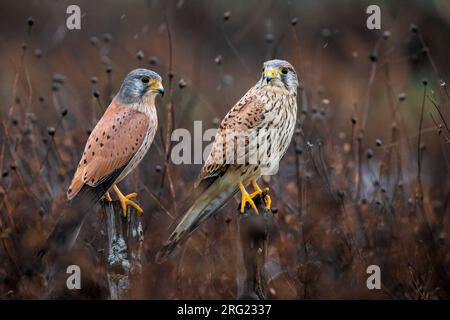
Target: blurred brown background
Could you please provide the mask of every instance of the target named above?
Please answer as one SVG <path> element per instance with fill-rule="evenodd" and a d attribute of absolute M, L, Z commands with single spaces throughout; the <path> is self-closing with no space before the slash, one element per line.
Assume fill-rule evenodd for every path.
<path fill-rule="evenodd" d="M 174 128 L 192 129 L 194 120 L 203 120 L 203 130 L 214 128 L 230 108 L 258 79 L 263 61 L 276 57 L 292 62 L 304 86 L 299 95 L 299 128 L 277 176 L 267 178 L 276 212 L 272 221 L 266 272 L 270 299 L 364 298 L 373 299 L 427 299 L 450 298 L 449 269 L 449 131 L 446 125 L 450 115 L 449 76 L 450 2 L 444 1 L 185 1 L 2 1 L 0 5 L 0 218 L 0 298 L 40 298 L 34 286 L 24 279 L 28 262 L 38 244 L 48 236 L 64 203 L 65 193 L 89 133 L 130 70 L 137 67 L 151 68 L 161 74 L 168 94 L 158 101 L 160 129 L 151 150 L 137 170 L 121 184 L 127 193 L 136 190 L 144 212 L 144 262 L 142 274 L 136 274 L 128 297 L 146 299 L 202 298 L 236 298 L 237 204 L 233 201 L 208 222 L 167 262 L 158 266 L 153 257 L 170 232 L 174 217 L 182 215 L 182 204 L 191 191 L 200 165 L 172 165 L 163 177 L 169 104 L 174 104 Z M 64 258 L 82 267 L 82 290 L 66 294 L 73 298 L 110 298 L 105 273 L 106 254 L 105 220 L 102 211 L 93 210 L 72 251 Z M 372 3 L 381 7 L 382 30 L 367 30 L 365 9 Z M 77 3 L 82 11 L 81 30 L 66 29 L 66 7 Z M 366 268 L 373 263 L 381 267 L 382 290 L 368 290 Z"/>

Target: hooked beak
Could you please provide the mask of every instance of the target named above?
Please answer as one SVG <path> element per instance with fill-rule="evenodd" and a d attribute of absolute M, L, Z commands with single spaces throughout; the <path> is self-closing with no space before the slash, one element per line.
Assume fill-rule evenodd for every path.
<path fill-rule="evenodd" d="M 164 91 L 165 93 L 164 87 L 163 87 L 161 82 L 158 82 L 154 88 L 152 89 L 156 92 L 160 94 L 162 95 L 160 96 L 164 96 Z"/>
<path fill-rule="evenodd" d="M 272 79 L 279 79 L 279 76 L 278 76 L 276 71 L 272 68 L 269 68 L 269 67 L 264 70 L 264 78 L 268 84 Z"/>

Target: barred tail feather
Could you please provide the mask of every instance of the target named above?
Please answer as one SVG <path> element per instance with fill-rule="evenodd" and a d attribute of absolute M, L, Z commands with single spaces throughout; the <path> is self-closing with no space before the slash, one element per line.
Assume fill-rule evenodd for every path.
<path fill-rule="evenodd" d="M 102 195 L 92 192 L 92 187 L 84 186 L 75 199 L 71 200 L 63 209 L 54 228 L 44 246 L 37 252 L 37 257 L 40 261 L 50 250 L 55 254 L 66 253 L 72 247 L 76 240 L 83 224 L 88 214 L 100 199 Z"/>
<path fill-rule="evenodd" d="M 236 193 L 238 189 L 236 185 L 236 177 L 227 174 L 221 177 L 215 178 L 214 182 L 208 185 L 198 197 L 194 201 L 161 250 L 156 254 L 156 261 L 160 263 L 164 262 L 174 249 L 185 241 L 202 223 L 215 214 L 216 211 Z"/>
<path fill-rule="evenodd" d="M 57 222 L 45 245 L 38 250 L 36 263 L 39 263 L 48 252 L 52 250 L 54 254 L 63 254 L 70 250 L 74 243 L 89 212 L 92 212 L 92 209 L 95 205 L 109 189 L 123 170 L 125 166 L 123 166 L 113 172 L 95 187 L 84 185 L 78 193 L 63 209 Z"/>

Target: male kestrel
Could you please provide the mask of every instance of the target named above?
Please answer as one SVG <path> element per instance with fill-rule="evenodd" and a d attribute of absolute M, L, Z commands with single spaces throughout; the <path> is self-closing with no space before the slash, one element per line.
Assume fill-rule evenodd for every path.
<path fill-rule="evenodd" d="M 136 192 L 124 196 L 117 186 L 117 183 L 127 176 L 141 161 L 151 145 L 157 130 L 157 112 L 155 106 L 155 99 L 158 94 L 164 94 L 161 77 L 155 72 L 145 69 L 135 69 L 126 76 L 119 91 L 93 130 L 88 139 L 82 156 L 67 193 L 69 204 L 62 214 L 48 241 L 46 247 L 53 244 L 57 244 L 59 248 L 66 248 L 72 244 L 76 238 L 87 213 L 103 196 L 111 201 L 108 191 L 111 187 L 116 193 L 123 209 L 123 214 L 126 215 L 128 205 L 132 206 L 141 214 L 142 208 L 130 199 L 136 197 Z M 40 256 L 45 253 L 47 248 L 41 251 Z"/>
<path fill-rule="evenodd" d="M 266 194 L 269 189 L 261 190 L 256 181 L 261 175 L 272 172 L 288 149 L 295 128 L 297 111 L 297 94 L 298 80 L 295 70 L 289 62 L 281 60 L 272 60 L 264 63 L 262 77 L 237 103 L 229 112 L 222 121 L 217 133 L 209 156 L 201 171 L 197 185 L 197 191 L 198 195 L 157 256 L 157 260 L 161 262 L 203 222 L 213 215 L 239 189 L 242 195 L 240 210 L 243 214 L 247 202 L 258 213 L 252 198 Z M 236 133 L 243 133 L 245 151 L 239 156 L 234 142 Z M 230 149 L 237 159 L 234 163 L 228 161 L 228 153 Z M 252 194 L 248 193 L 245 187 L 251 183 L 255 190 Z M 271 200 L 267 194 L 264 199 L 267 208 L 270 208 Z M 257 160 L 252 162 L 248 160 L 256 156 Z M 226 156 L 227 160 L 223 161 Z"/>
<path fill-rule="evenodd" d="M 112 186 L 118 197 L 125 216 L 127 211 L 127 205 L 133 206 L 140 214 L 144 211 L 130 199 L 136 197 L 135 193 L 124 196 L 116 185 L 124 178 L 139 164 L 151 145 L 157 129 L 157 115 L 155 105 L 155 98 L 158 93 L 163 95 L 164 91 L 159 75 L 152 71 L 144 69 L 135 69 L 127 75 L 119 92 L 95 127 L 89 137 L 79 164 L 67 193 L 68 200 L 73 200 L 84 186 L 97 187 L 105 182 L 112 175 L 117 176 L 107 184 Z M 111 199 L 107 191 L 106 198 Z"/>

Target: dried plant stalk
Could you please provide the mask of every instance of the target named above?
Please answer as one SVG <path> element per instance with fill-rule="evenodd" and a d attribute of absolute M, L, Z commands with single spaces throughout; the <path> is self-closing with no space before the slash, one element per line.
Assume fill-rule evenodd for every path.
<path fill-rule="evenodd" d="M 108 283 L 111 299 L 122 299 L 127 297 L 131 288 L 132 276 L 140 274 L 142 267 L 142 244 L 144 239 L 141 219 L 134 208 L 128 207 L 127 216 L 124 217 L 119 201 L 111 201 L 102 205 L 106 215 L 106 225 L 108 240 L 107 271 Z"/>
<path fill-rule="evenodd" d="M 264 271 L 264 267 L 267 254 L 268 240 L 268 233 L 270 217 L 272 216 L 271 211 L 265 208 L 265 204 L 260 195 L 254 198 L 254 200 L 260 214 L 256 214 L 251 207 L 246 207 L 244 214 L 240 214 L 238 224 L 240 256 L 238 260 L 237 285 L 238 283 L 238 298 L 243 299 L 262 300 L 266 299 L 266 289 Z"/>

